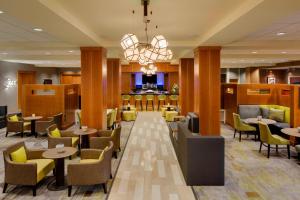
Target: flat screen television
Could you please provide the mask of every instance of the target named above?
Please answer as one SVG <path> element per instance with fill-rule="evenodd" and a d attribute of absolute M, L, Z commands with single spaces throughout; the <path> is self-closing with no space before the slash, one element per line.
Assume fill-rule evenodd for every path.
<path fill-rule="evenodd" d="M 142 83 L 145 84 L 149 83 L 150 84 L 157 84 L 157 75 L 156 74 L 154 75 L 148 76 L 144 74 L 142 76 Z"/>

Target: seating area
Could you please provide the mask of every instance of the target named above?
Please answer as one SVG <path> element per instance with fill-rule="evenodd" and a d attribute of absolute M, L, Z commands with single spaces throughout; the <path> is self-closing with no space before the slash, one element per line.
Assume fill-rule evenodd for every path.
<path fill-rule="evenodd" d="M 74 0 L 2 0 L 0 6 L 0 148 L 0 190 L 0 199 L 26 200 L 31 199 L 45 200 L 86 199 L 127 200 L 257 200 L 263 199 L 296 200 L 300 198 L 300 0 L 206 0 L 168 1 L 140 0 L 136 1 Z"/>

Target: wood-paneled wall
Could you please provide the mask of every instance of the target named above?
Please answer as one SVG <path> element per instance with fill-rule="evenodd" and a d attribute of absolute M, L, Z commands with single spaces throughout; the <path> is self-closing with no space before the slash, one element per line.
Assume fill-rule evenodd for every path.
<path fill-rule="evenodd" d="M 23 85 L 26 84 L 35 84 L 36 82 L 36 72 L 34 71 L 18 71 L 18 77 L 17 75 L 18 82 L 17 80 L 18 88 L 18 107 L 19 109 L 23 107 L 22 104 L 23 101 L 22 98 L 23 97 L 22 94 Z"/>
<path fill-rule="evenodd" d="M 181 108 L 181 115 L 186 115 L 187 113 L 188 112 L 193 112 L 194 100 L 194 60 L 193 58 L 182 58 L 184 59 L 180 59 L 179 72 L 179 104 Z"/>
<path fill-rule="evenodd" d="M 162 62 L 160 63 L 155 63 L 155 65 L 157 68 L 157 72 L 177 72 L 179 71 L 179 67 L 180 66 L 171 64 L 168 62 Z M 133 62 L 135 63 L 130 63 L 127 65 L 122 65 L 122 73 L 125 72 L 132 72 L 130 73 L 136 72 L 140 72 L 141 66 L 140 64 Z"/>
<path fill-rule="evenodd" d="M 107 68 L 106 49 L 101 47 L 81 47 L 81 81 L 82 79 L 81 88 L 81 97 L 82 119 L 82 124 L 92 128 L 101 129 L 106 129 L 107 125 L 106 117 L 107 101 Z"/>
<path fill-rule="evenodd" d="M 118 109 L 121 103 L 121 70 L 120 59 L 114 58 L 109 58 L 111 59 L 107 59 L 107 107 L 110 108 L 115 108 L 116 106 Z"/>
<path fill-rule="evenodd" d="M 22 111 L 24 116 L 29 116 L 33 114 L 39 115 L 45 117 L 50 117 L 54 115 L 59 113 L 63 113 L 63 126 L 68 127 L 74 124 L 75 118 L 75 111 L 78 107 L 78 85 L 53 85 L 31 84 L 25 84 L 23 86 L 22 101 L 23 99 L 22 107 Z"/>
<path fill-rule="evenodd" d="M 167 84 L 168 91 L 172 91 L 171 90 L 174 84 L 177 84 L 178 86 L 179 82 L 179 76 L 178 72 L 169 72 L 168 75 L 168 83 L 164 83 Z"/>
<path fill-rule="evenodd" d="M 132 82 L 131 73 L 125 72 L 123 72 L 121 76 L 121 84 L 122 82 L 121 88 L 121 92 L 124 93 L 129 93 L 131 90 L 132 84 L 135 84 L 133 83 Z"/>

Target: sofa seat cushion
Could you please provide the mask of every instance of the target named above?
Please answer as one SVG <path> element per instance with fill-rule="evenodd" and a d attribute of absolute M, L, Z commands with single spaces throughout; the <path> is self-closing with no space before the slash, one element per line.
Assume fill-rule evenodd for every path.
<path fill-rule="evenodd" d="M 54 169 L 55 165 L 53 160 L 51 159 L 33 159 L 31 160 L 27 160 L 27 163 L 36 163 L 37 165 L 37 182 L 38 182 L 44 178 L 48 173 Z"/>
<path fill-rule="evenodd" d="M 271 135 L 273 136 L 274 140 L 269 143 L 271 144 L 286 145 L 290 144 L 290 141 L 281 137 L 281 136 L 275 134 Z"/>
<path fill-rule="evenodd" d="M 77 145 L 79 141 L 79 137 L 72 137 L 72 145 L 73 147 Z"/>
<path fill-rule="evenodd" d="M 26 151 L 23 145 L 22 147 L 21 147 L 10 154 L 11 160 L 15 162 L 24 163 L 26 163 L 27 159 L 27 156 Z"/>
<path fill-rule="evenodd" d="M 81 159 L 80 162 L 82 164 L 87 164 L 99 162 L 99 159 Z"/>
<path fill-rule="evenodd" d="M 239 113 L 241 118 L 243 119 L 252 118 L 256 118 L 256 117 L 261 115 L 261 111 L 259 105 L 239 105 Z"/>
<path fill-rule="evenodd" d="M 274 124 L 271 124 L 276 127 L 281 129 L 286 128 L 290 128 L 290 125 L 287 123 L 278 122 Z"/>

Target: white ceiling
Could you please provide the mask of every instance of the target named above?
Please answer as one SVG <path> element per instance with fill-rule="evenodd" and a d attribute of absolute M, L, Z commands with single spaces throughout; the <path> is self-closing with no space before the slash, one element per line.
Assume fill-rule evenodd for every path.
<path fill-rule="evenodd" d="M 181 57 L 193 57 L 193 49 L 200 45 L 222 45 L 222 67 L 268 66 L 280 62 L 299 60 L 300 56 L 300 1 L 290 0 L 187 0 L 150 0 L 150 6 L 149 11 L 153 12 L 149 29 L 149 35 L 162 34 L 167 38 L 175 56 L 172 62 L 176 63 Z M 80 67 L 80 46 L 105 46 L 108 50 L 108 57 L 118 57 L 123 59 L 119 41 L 123 34 L 130 32 L 136 33 L 140 40 L 145 40 L 144 27 L 142 14 L 143 10 L 140 0 L 87 0 L 60 0 L 0 0 L 0 10 L 5 12 L 0 15 L 0 60 L 34 64 L 38 66 L 63 67 Z M 43 32 L 35 32 L 33 28 L 42 28 Z M 285 32 L 285 35 L 278 36 L 277 32 Z M 132 10 L 135 10 L 135 15 L 131 14 Z M 154 28 L 158 24 L 158 29 Z"/>

